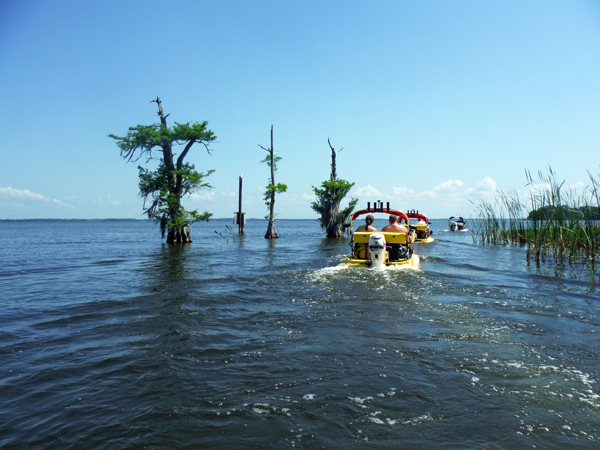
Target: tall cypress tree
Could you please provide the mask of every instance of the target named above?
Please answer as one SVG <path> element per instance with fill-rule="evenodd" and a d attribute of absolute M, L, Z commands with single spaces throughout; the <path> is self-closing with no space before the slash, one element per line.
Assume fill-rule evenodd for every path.
<path fill-rule="evenodd" d="M 126 136 L 108 135 L 116 141 L 121 151 L 121 156 L 129 162 L 138 160 L 143 157 L 149 159 L 158 159 L 159 163 L 158 169 L 153 172 L 138 165 L 140 194 L 144 201 L 144 211 L 149 218 L 160 224 L 163 237 L 167 233 L 167 243 L 174 244 L 192 242 L 188 227 L 192 222 L 209 220 L 212 214 L 206 211 L 201 214 L 196 210 L 186 212 L 181 203 L 182 197 L 198 190 L 213 188 L 203 180 L 214 171 L 210 170 L 205 173 L 197 172 L 193 164 L 185 163 L 185 159 L 193 145 L 197 143 L 204 146 L 210 155 L 209 143 L 215 140 L 216 136 L 207 126 L 208 122 L 191 122 L 187 124 L 176 123 L 171 129 L 167 125 L 167 116 L 163 111 L 159 97 L 151 102 L 156 102 L 161 123 L 147 126 L 141 125 L 130 127 Z M 174 143 L 184 146 L 179 154 L 174 153 Z"/>
<path fill-rule="evenodd" d="M 336 160 L 337 154 L 343 150 L 335 151 L 328 138 L 328 143 L 331 150 L 331 157 L 332 159 L 330 180 L 323 182 L 320 188 L 313 187 L 317 200 L 311 204 L 311 208 L 320 214 L 319 220 L 322 228 L 326 228 L 326 237 L 343 237 L 343 225 L 348 219 L 353 211 L 358 199 L 351 198 L 347 207 L 340 211 L 340 203 L 355 184 L 342 179 L 337 179 Z"/>
<path fill-rule="evenodd" d="M 278 236 L 275 227 L 275 214 L 274 210 L 275 204 L 275 195 L 278 193 L 283 193 L 287 191 L 287 185 L 279 183 L 280 184 L 275 184 L 275 173 L 277 169 L 277 163 L 282 157 L 275 156 L 273 140 L 273 124 L 271 130 L 271 145 L 268 150 L 259 144 L 261 148 L 269 153 L 262 162 L 267 163 L 270 168 L 271 178 L 271 182 L 266 187 L 264 198 L 266 204 L 269 208 L 268 223 L 268 227 L 265 236 L 266 239 L 276 239 Z"/>

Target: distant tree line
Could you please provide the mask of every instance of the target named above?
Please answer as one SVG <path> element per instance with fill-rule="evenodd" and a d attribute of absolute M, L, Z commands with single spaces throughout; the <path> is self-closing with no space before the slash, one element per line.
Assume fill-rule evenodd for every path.
<path fill-rule="evenodd" d="M 536 209 L 530 212 L 527 217 L 528 220 L 600 220 L 600 208 L 596 206 L 581 206 L 574 208 L 563 205 L 558 206 L 552 205 L 548 205 Z"/>

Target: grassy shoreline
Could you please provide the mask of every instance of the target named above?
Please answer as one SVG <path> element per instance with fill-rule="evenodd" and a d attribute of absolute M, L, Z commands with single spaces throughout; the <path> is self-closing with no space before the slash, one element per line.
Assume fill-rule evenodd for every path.
<path fill-rule="evenodd" d="M 538 172 L 538 180 L 534 181 L 530 173 L 526 170 L 527 184 L 530 188 L 529 200 L 523 201 L 515 189 L 507 193 L 499 191 L 499 195 L 494 204 L 480 199 L 476 204 L 477 220 L 472 221 L 471 229 L 474 242 L 483 245 L 518 245 L 526 248 L 526 257 L 528 261 L 542 262 L 547 259 L 562 260 L 566 259 L 571 263 L 584 263 L 589 265 L 592 271 L 596 259 L 600 257 L 600 221 L 595 218 L 600 207 L 600 181 L 589 172 L 590 183 L 580 194 L 568 187 L 564 187 L 564 181 L 559 182 L 553 170 L 549 167 L 546 173 Z"/>

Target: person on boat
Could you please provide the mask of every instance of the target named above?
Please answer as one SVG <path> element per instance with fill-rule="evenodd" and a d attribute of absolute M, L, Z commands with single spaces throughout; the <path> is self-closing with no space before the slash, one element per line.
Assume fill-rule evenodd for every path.
<path fill-rule="evenodd" d="M 367 215 L 365 218 L 365 224 L 357 228 L 355 232 L 375 232 L 378 230 L 372 226 L 375 218 L 371 215 Z M 368 244 L 364 243 L 358 244 L 358 242 L 355 246 L 354 251 L 357 258 L 362 259 L 367 259 L 368 251 Z"/>
<path fill-rule="evenodd" d="M 390 215 L 389 218 L 389 225 L 381 229 L 382 232 L 392 232 L 403 233 L 407 235 L 407 242 L 412 245 L 413 241 L 413 238 L 406 227 L 398 223 L 398 216 Z"/>
<path fill-rule="evenodd" d="M 429 237 L 432 233 L 430 232 L 429 225 L 424 219 L 420 218 L 419 219 L 416 223 L 417 228 L 416 231 L 417 238 L 422 239 Z M 420 230 L 419 231 L 418 226 L 426 226 L 425 230 Z"/>
<path fill-rule="evenodd" d="M 364 232 L 362 231 L 371 232 L 376 232 L 377 230 L 376 228 L 371 225 L 374 221 L 374 217 L 371 215 L 366 215 L 365 220 L 366 224 L 357 228 L 355 232 Z"/>

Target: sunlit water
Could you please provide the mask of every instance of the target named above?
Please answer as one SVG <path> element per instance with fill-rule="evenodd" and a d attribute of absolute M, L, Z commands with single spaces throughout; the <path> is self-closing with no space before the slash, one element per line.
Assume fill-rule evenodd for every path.
<path fill-rule="evenodd" d="M 474 246 L 469 233 L 444 233 L 445 221 L 434 221 L 434 243 L 413 245 L 422 262 L 420 271 L 332 270 L 349 250 L 348 239 L 325 239 L 316 221 L 277 221 L 278 241 L 265 240 L 266 221 L 249 221 L 243 239 L 226 228 L 230 221 L 219 220 L 193 225 L 194 244 L 176 248 L 161 243 L 158 229 L 149 221 L 0 222 L 0 448 L 62 449 L 171 448 L 446 448 L 600 448 L 599 294 L 590 284 L 586 268 L 527 266 L 523 249 Z"/>

